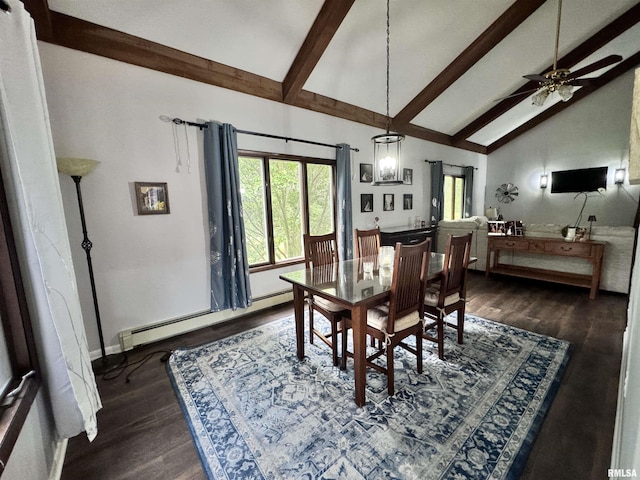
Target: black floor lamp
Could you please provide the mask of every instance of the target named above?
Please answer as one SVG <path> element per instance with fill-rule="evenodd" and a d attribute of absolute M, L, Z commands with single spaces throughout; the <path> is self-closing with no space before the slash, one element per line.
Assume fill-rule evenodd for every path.
<path fill-rule="evenodd" d="M 93 243 L 88 238 L 80 184 L 82 177 L 91 173 L 100 162 L 91 159 L 73 158 L 57 158 L 57 167 L 59 172 L 70 175 L 76 185 L 76 189 L 78 201 L 83 234 L 83 239 L 81 246 L 85 250 L 89 274 L 99 338 L 101 350 L 101 357 L 92 363 L 95 374 L 101 374 L 120 366 L 126 362 L 126 356 L 122 353 L 107 355 L 106 354 L 97 297 L 92 262 L 90 252 Z"/>

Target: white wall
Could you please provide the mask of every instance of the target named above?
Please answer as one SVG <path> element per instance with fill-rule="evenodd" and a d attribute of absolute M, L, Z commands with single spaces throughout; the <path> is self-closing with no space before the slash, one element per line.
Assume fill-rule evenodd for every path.
<path fill-rule="evenodd" d="M 545 190 L 539 188 L 539 179 L 542 172 L 602 166 L 608 166 L 608 179 L 605 197 L 599 197 L 595 194 L 589 199 L 584 212 L 582 225 L 587 226 L 588 215 L 596 214 L 598 226 L 631 226 L 636 212 L 640 186 L 630 186 L 626 179 L 623 188 L 613 184 L 613 176 L 615 169 L 621 166 L 628 168 L 629 138 L 634 71 L 630 71 L 559 114 L 493 153 L 489 155 L 485 201 L 487 206 L 498 206 L 505 219 L 520 219 L 526 223 L 554 223 L 565 225 L 575 222 L 583 201 L 583 195 L 574 200 L 575 193 L 550 193 L 550 187 Z M 509 204 L 498 203 L 494 197 L 496 188 L 509 181 L 519 187 L 519 195 L 515 201 Z"/>
<path fill-rule="evenodd" d="M 99 303 L 106 345 L 117 345 L 117 333 L 122 330 L 208 310 L 210 305 L 203 197 L 203 172 L 197 128 L 186 128 L 193 167 L 190 175 L 184 167 L 176 172 L 176 154 L 171 124 L 163 122 L 158 117 L 166 115 L 192 121 L 215 120 L 232 124 L 237 128 L 335 144 L 345 142 L 361 151 L 352 155 L 354 227 L 365 228 L 378 215 L 382 226 L 407 225 L 409 215 L 427 217 L 429 176 L 424 159 L 439 159 L 451 163 L 478 166 L 476 210 L 481 212 L 486 160 L 484 156 L 409 138 L 403 144 L 404 167 L 414 169 L 414 182 L 412 186 L 374 187 L 358 182 L 359 163 L 372 163 L 371 136 L 381 133 L 373 128 L 84 53 L 40 42 L 39 46 L 57 156 L 84 157 L 99 160 L 102 164 L 81 182 Z M 61 176 L 61 185 L 90 350 L 98 350 L 97 332 L 84 252 L 80 247 L 82 236 L 74 185 L 70 178 Z M 134 181 L 168 182 L 171 215 L 136 216 L 132 185 Z M 335 159 L 335 151 L 328 148 L 245 135 L 238 135 L 238 147 L 246 149 Z M 254 298 L 290 287 L 277 278 L 279 270 L 252 274 L 251 283 Z M 375 211 L 373 215 L 360 213 L 360 193 L 375 193 Z M 396 211 L 382 212 L 382 193 L 396 193 Z M 402 211 L 402 193 L 414 193 L 414 211 Z M 178 128 L 183 165 L 187 157 L 185 130 Z"/>

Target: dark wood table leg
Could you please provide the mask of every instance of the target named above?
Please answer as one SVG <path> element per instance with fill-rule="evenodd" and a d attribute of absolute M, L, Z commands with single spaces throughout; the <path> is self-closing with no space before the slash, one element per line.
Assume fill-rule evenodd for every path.
<path fill-rule="evenodd" d="M 304 289 L 299 286 L 294 284 L 293 289 L 294 311 L 296 330 L 296 346 L 297 356 L 301 361 L 304 357 Z"/>
<path fill-rule="evenodd" d="M 354 351 L 354 368 L 355 390 L 355 403 L 362 408 L 366 402 L 365 388 L 366 382 L 366 315 L 367 309 L 361 306 L 357 306 L 352 309 L 352 323 Z"/>

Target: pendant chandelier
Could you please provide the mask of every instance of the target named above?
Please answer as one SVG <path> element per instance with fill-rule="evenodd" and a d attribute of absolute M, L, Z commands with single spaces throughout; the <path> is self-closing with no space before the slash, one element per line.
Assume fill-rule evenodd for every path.
<path fill-rule="evenodd" d="M 390 15 L 389 0 L 387 0 L 386 11 L 386 133 L 371 137 L 374 147 L 374 166 L 373 185 L 394 185 L 403 183 L 400 168 L 400 164 L 401 142 L 405 139 L 404 135 L 390 132 L 389 97 L 390 60 Z"/>

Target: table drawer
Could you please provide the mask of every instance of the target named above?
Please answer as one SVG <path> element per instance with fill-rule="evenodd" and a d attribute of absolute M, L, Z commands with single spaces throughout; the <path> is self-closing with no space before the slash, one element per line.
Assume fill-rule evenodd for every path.
<path fill-rule="evenodd" d="M 564 243 L 547 243 L 545 246 L 545 253 L 561 255 L 568 256 L 578 256 L 587 257 L 591 255 L 591 245 L 571 242 L 566 242 Z"/>
<path fill-rule="evenodd" d="M 522 239 L 495 238 L 494 238 L 492 241 L 494 248 L 499 249 L 529 250 L 529 241 Z"/>

